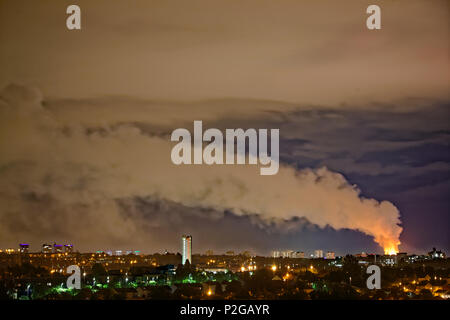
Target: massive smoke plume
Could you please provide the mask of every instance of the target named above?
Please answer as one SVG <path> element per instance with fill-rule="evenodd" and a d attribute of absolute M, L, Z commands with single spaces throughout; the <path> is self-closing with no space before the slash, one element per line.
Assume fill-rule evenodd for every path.
<path fill-rule="evenodd" d="M 125 100 L 121 110 L 96 108 L 95 104 L 87 105 L 91 112 L 80 112 L 82 102 L 71 102 L 70 106 L 47 106 L 38 90 L 19 86 L 9 86 L 2 93 L 0 103 L 0 243 L 32 234 L 60 234 L 79 241 L 89 239 L 89 231 L 97 233 L 115 243 L 131 235 L 136 236 L 141 230 L 144 217 L 131 211 L 124 215 L 119 200 L 150 197 L 179 203 L 189 207 L 208 208 L 218 211 L 228 210 L 237 215 L 257 215 L 263 222 L 284 221 L 300 216 L 321 227 L 330 226 L 336 229 L 346 228 L 360 231 L 371 236 L 383 248 L 397 250 L 401 231 L 399 213 L 393 203 L 363 198 L 356 186 L 349 184 L 345 177 L 326 168 L 297 170 L 283 164 L 276 176 L 260 176 L 257 166 L 174 166 L 169 158 L 173 144 L 164 132 L 169 132 L 185 123 L 183 117 L 171 124 L 152 116 L 156 110 L 143 104 L 133 118 L 134 108 L 127 108 Z M 210 109 L 205 117 L 218 120 L 221 112 Z M 158 117 L 164 120 L 163 114 L 172 115 L 173 109 L 158 109 Z M 78 115 L 68 119 L 67 112 Z M 179 110 L 187 115 L 193 110 Z M 265 116 L 257 109 L 255 115 Z M 96 119 L 90 118 L 92 112 L 97 115 Z"/>

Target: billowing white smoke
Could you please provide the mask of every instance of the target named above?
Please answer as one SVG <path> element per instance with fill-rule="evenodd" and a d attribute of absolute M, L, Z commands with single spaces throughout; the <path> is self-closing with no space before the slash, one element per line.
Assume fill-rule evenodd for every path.
<path fill-rule="evenodd" d="M 129 123 L 121 124 L 119 119 L 89 132 L 83 123 L 63 125 L 57 112 L 44 107 L 39 91 L 12 85 L 3 91 L 0 103 L 0 242 L 12 236 L 11 221 L 36 232 L 54 232 L 53 221 L 39 220 L 42 208 L 33 208 L 33 200 L 57 200 L 57 209 L 52 204 L 48 209 L 57 212 L 54 219 L 63 223 L 77 225 L 77 220 L 84 219 L 94 232 L 99 232 L 95 224 L 107 216 L 109 223 L 99 231 L 117 235 L 118 230 L 124 235 L 134 233 L 139 222 L 119 215 L 114 203 L 116 199 L 151 196 L 178 202 L 188 206 L 214 208 L 220 210 L 228 209 L 238 215 L 259 214 L 262 219 L 272 220 L 305 217 L 311 222 L 322 227 L 329 225 L 336 229 L 347 228 L 361 231 L 374 237 L 375 241 L 385 248 L 398 246 L 401 230 L 398 210 L 391 202 L 362 198 L 358 189 L 348 183 L 342 175 L 323 168 L 316 170 L 299 170 L 286 166 L 281 166 L 278 174 L 273 176 L 260 176 L 258 166 L 174 166 L 169 158 L 172 145 L 168 136 L 152 136 Z M 170 131 L 178 127 L 174 124 Z"/>

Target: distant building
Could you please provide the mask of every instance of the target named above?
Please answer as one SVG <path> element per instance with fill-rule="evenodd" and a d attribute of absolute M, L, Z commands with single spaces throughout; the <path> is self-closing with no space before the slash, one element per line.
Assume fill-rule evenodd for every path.
<path fill-rule="evenodd" d="M 228 273 L 229 271 L 228 269 L 224 268 L 214 267 L 216 268 L 207 268 L 203 269 L 203 271 L 208 272 L 215 273 L 213 274 L 222 273 Z"/>
<path fill-rule="evenodd" d="M 28 253 L 29 251 L 29 244 L 19 244 L 19 252 L 22 253 Z"/>
<path fill-rule="evenodd" d="M 283 258 L 292 258 L 294 251 L 292 250 L 286 250 L 281 253 L 281 254 Z"/>
<path fill-rule="evenodd" d="M 115 253 L 116 256 L 121 256 L 122 254 L 122 250 L 116 250 Z"/>
<path fill-rule="evenodd" d="M 212 256 L 214 254 L 213 250 L 207 250 L 205 253 L 206 256 Z"/>
<path fill-rule="evenodd" d="M 272 256 L 273 258 L 277 258 L 281 257 L 281 252 L 279 251 L 272 251 L 271 257 Z"/>
<path fill-rule="evenodd" d="M 383 255 L 380 257 L 380 261 L 382 265 L 387 266 L 393 266 L 397 264 L 397 256 L 395 255 Z"/>
<path fill-rule="evenodd" d="M 53 252 L 56 253 L 63 253 L 63 246 L 58 244 L 54 243 L 53 248 Z"/>
<path fill-rule="evenodd" d="M 64 252 L 67 253 L 72 253 L 73 251 L 73 245 L 69 244 L 65 244 L 64 247 Z"/>
<path fill-rule="evenodd" d="M 326 259 L 335 259 L 335 253 L 331 251 L 328 251 L 326 254 Z"/>
<path fill-rule="evenodd" d="M 271 256 L 274 258 L 281 258 L 279 257 L 288 258 L 304 258 L 304 252 L 296 252 L 292 250 L 286 250 L 282 251 L 273 251 L 271 252 Z"/>
<path fill-rule="evenodd" d="M 192 236 L 188 235 L 183 235 L 182 238 L 182 263 L 183 265 L 187 262 L 185 261 L 189 261 L 189 263 L 192 263 Z"/>
<path fill-rule="evenodd" d="M 52 253 L 53 249 L 52 245 L 50 244 L 43 244 L 42 247 L 42 253 Z"/>
<path fill-rule="evenodd" d="M 436 250 L 436 248 L 433 248 L 433 250 L 429 252 L 428 251 L 428 256 L 432 259 L 434 259 L 445 258 L 445 254 L 441 251 Z"/>
<path fill-rule="evenodd" d="M 323 250 L 315 250 L 314 253 L 314 258 L 322 258 L 324 257 L 323 252 Z"/>
<path fill-rule="evenodd" d="M 362 252 L 355 255 L 357 258 L 363 258 L 367 257 L 367 254 L 364 252 Z"/>
<path fill-rule="evenodd" d="M 225 254 L 229 256 L 234 256 L 235 254 L 235 252 L 233 251 L 227 251 Z"/>
<path fill-rule="evenodd" d="M 397 258 L 397 262 L 407 262 L 408 258 L 407 253 L 405 252 L 400 252 L 396 254 Z"/>
<path fill-rule="evenodd" d="M 157 272 L 161 274 L 168 275 L 175 275 L 176 271 L 176 269 L 174 265 L 172 264 L 168 264 L 166 265 L 158 266 L 156 269 Z"/>

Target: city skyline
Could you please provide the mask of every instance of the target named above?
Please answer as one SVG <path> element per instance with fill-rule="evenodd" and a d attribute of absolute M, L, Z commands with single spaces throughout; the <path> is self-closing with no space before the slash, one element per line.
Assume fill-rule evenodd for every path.
<path fill-rule="evenodd" d="M 147 255 L 137 254 L 111 255 L 104 252 L 89 253 L 61 252 L 60 245 L 56 244 L 52 246 L 44 244 L 42 253 L 28 252 L 28 244 L 20 244 L 21 252 L 0 252 L 0 277 L 3 281 L 0 291 L 0 299 L 27 300 L 109 300 L 190 299 L 202 300 L 217 299 L 274 299 L 319 300 L 332 298 L 366 300 L 423 300 L 444 300 L 450 297 L 448 273 L 448 259 L 444 253 L 434 248 L 426 255 L 409 255 L 405 253 L 394 255 L 371 255 L 365 253 L 335 257 L 331 251 L 324 256 L 322 250 L 316 250 L 315 257 L 306 258 L 291 251 L 278 252 L 272 257 L 253 256 L 249 251 L 236 255 L 228 251 L 226 255 L 213 255 L 210 249 L 206 255 L 192 255 L 192 263 L 186 263 L 187 254 L 159 254 Z M 364 282 L 367 268 L 383 270 L 382 288 L 379 279 L 376 290 Z M 72 269 L 79 270 L 77 274 L 70 275 Z M 182 242 L 180 247 L 187 248 L 187 242 Z M 183 235 L 184 240 L 191 238 Z M 75 284 L 71 282 L 75 276 Z"/>
<path fill-rule="evenodd" d="M 182 244 L 180 248 L 172 250 L 162 249 L 158 251 L 148 252 L 141 250 L 137 250 L 130 248 L 125 249 L 109 248 L 97 248 L 91 251 L 81 251 L 75 248 L 73 244 L 52 242 L 53 244 L 44 243 L 39 246 L 32 246 L 28 243 L 19 243 L 17 247 L 4 248 L 0 248 L 0 253 L 70 253 L 74 252 L 83 253 L 104 253 L 111 256 L 119 256 L 131 254 L 138 255 L 171 254 L 177 254 L 183 256 L 181 261 L 184 266 L 186 260 L 192 260 L 191 257 L 195 255 L 246 255 L 279 258 L 312 258 L 333 259 L 337 256 L 354 255 L 397 255 L 377 252 L 359 251 L 361 252 L 345 252 L 337 254 L 332 248 L 319 248 L 309 251 L 298 248 L 291 249 L 287 248 L 275 248 L 270 250 L 268 254 L 263 254 L 246 250 L 242 251 L 236 251 L 229 247 L 227 251 L 215 251 L 210 248 L 203 251 L 194 251 L 192 248 L 192 236 L 188 235 L 181 235 Z M 401 255 L 407 254 L 414 255 L 429 255 L 431 251 L 423 252 L 397 252 Z M 436 247 L 431 248 L 436 251 Z"/>

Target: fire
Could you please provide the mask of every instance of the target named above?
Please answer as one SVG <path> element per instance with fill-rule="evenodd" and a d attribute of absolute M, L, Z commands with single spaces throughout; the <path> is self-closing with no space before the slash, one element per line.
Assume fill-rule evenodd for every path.
<path fill-rule="evenodd" d="M 398 249 L 394 246 L 391 246 L 384 248 L 384 251 L 386 255 L 396 255 L 398 253 Z"/>

